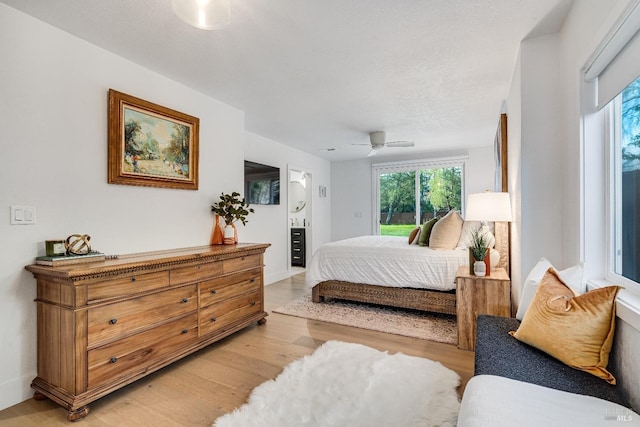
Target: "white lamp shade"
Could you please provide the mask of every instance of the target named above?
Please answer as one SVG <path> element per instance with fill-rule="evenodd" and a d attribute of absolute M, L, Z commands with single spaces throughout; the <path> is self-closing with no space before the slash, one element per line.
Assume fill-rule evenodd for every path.
<path fill-rule="evenodd" d="M 508 222 L 512 221 L 511 204 L 509 194 L 505 192 L 486 192 L 470 194 L 467 199 L 465 221 L 489 221 Z"/>
<path fill-rule="evenodd" d="M 201 29 L 212 30 L 222 28 L 230 23 L 230 4 L 229 0 L 172 0 L 172 6 L 175 14 L 182 20 L 190 25 Z"/>

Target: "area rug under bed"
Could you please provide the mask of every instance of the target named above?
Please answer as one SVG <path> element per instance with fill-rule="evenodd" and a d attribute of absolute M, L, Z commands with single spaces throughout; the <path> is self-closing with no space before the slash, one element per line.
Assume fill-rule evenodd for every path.
<path fill-rule="evenodd" d="M 460 381 L 458 374 L 437 362 L 427 359 L 398 353 L 391 355 L 363 345 L 329 340 L 311 354 L 289 364 L 275 380 L 269 380 L 253 390 L 246 404 L 215 421 L 214 427 L 364 427 L 455 426 L 459 409 L 459 403 L 456 389 Z"/>
<path fill-rule="evenodd" d="M 277 313 L 361 328 L 450 344 L 457 344 L 456 316 L 450 315 L 406 310 L 335 300 L 319 303 L 313 303 L 310 296 L 305 296 L 273 311 Z"/>

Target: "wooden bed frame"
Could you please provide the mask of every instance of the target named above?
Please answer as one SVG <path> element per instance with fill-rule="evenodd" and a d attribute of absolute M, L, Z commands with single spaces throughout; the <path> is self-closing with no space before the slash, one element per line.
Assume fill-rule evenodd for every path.
<path fill-rule="evenodd" d="M 312 301 L 318 303 L 323 301 L 327 298 L 332 298 L 376 304 L 395 307 L 450 314 L 456 314 L 456 291 L 437 291 L 425 289 L 389 287 L 382 285 L 373 285 L 330 280 L 318 283 L 312 289 Z M 496 241 L 495 248 L 500 254 L 500 260 L 497 267 L 504 268 L 509 274 L 509 233 L 508 222 L 495 222 L 495 235 Z"/>

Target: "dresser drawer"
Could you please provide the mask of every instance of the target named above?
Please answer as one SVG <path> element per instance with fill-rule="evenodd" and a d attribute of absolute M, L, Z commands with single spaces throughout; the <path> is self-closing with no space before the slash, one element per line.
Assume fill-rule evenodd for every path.
<path fill-rule="evenodd" d="M 193 266 L 184 267 L 172 269 L 170 273 L 170 281 L 171 285 L 175 285 L 184 283 L 195 282 L 222 274 L 223 268 L 222 262 L 211 262 L 209 263 Z"/>
<path fill-rule="evenodd" d="M 150 365 L 164 356 L 181 348 L 197 340 L 197 314 L 194 313 L 169 323 L 92 350 L 88 351 L 88 387 L 92 388 L 108 382 L 120 381 L 124 377 L 144 373 Z"/>
<path fill-rule="evenodd" d="M 234 274 L 206 281 L 200 284 L 200 306 L 203 307 L 220 302 L 226 299 L 243 294 L 259 291 L 261 288 L 261 268 Z"/>
<path fill-rule="evenodd" d="M 227 326 L 237 321 L 244 319 L 248 316 L 259 313 L 263 311 L 261 295 L 259 291 L 251 294 L 247 294 L 237 297 L 229 299 L 202 309 L 200 311 L 200 335 L 203 336 L 223 329 Z"/>
<path fill-rule="evenodd" d="M 169 285 L 169 271 L 162 271 L 160 272 L 141 274 L 135 274 L 103 282 L 88 285 L 87 292 L 87 301 L 91 303 L 113 298 L 160 289 Z"/>
<path fill-rule="evenodd" d="M 257 267 L 261 267 L 260 260 L 260 255 L 250 255 L 241 257 L 229 259 L 223 261 L 223 273 L 229 273 L 251 268 Z"/>
<path fill-rule="evenodd" d="M 170 319 L 197 310 L 197 285 L 194 284 L 149 295 L 129 300 L 90 309 L 88 313 L 88 346 L 91 347 L 99 343 L 146 328 L 156 323 Z"/>

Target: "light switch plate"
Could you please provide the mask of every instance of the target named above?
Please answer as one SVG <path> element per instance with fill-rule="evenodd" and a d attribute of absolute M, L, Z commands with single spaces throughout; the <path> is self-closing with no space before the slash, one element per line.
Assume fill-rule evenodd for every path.
<path fill-rule="evenodd" d="M 10 207 L 10 225 L 31 225 L 36 224 L 36 210 L 35 206 L 14 206 L 16 205 Z"/>

